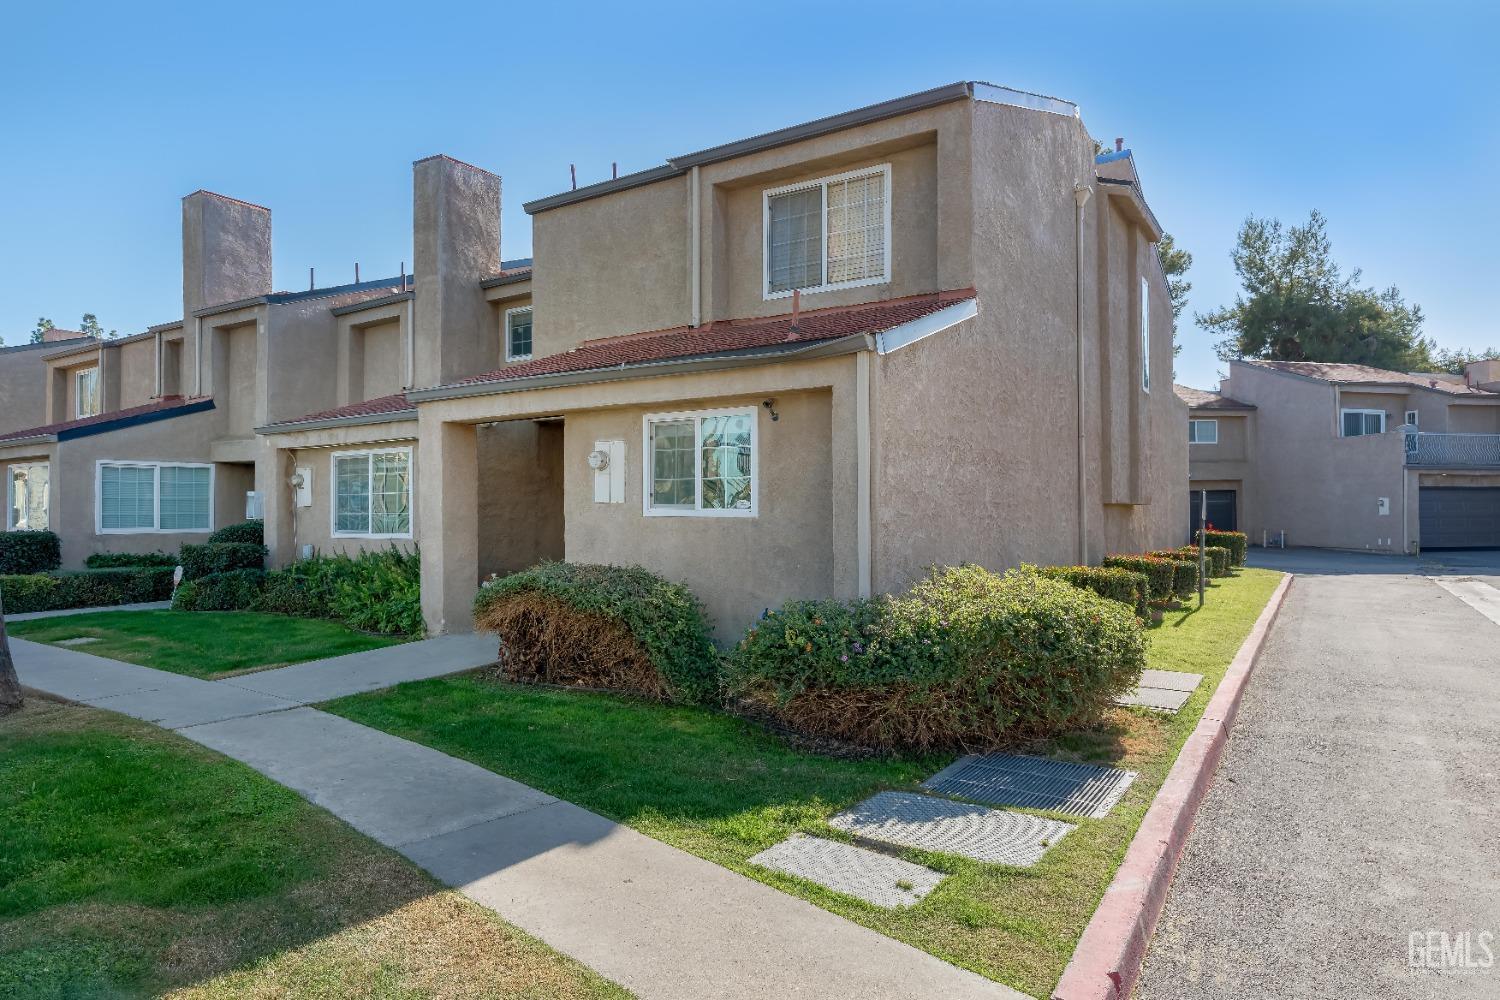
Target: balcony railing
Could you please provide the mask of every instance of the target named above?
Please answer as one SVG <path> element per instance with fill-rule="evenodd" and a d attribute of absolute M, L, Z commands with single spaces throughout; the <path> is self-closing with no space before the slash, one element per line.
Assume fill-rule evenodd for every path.
<path fill-rule="evenodd" d="M 1407 431 L 1405 437 L 1405 464 L 1409 466 L 1478 468 L 1483 467 L 1500 467 L 1500 434 L 1468 433 L 1434 433 Z"/>

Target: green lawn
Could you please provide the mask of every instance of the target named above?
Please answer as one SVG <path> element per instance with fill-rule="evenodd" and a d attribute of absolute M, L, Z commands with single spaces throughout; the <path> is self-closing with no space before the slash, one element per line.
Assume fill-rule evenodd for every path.
<path fill-rule="evenodd" d="M 334 621 L 247 612 L 190 612 L 154 610 L 105 612 L 54 617 L 7 624 L 8 631 L 16 637 L 53 644 L 76 638 L 92 638 L 99 641 L 69 646 L 79 651 L 209 680 L 255 669 L 263 669 L 393 645 L 404 639 L 356 632 Z"/>
<path fill-rule="evenodd" d="M 164 730 L 102 711 L 32 698 L 21 712 L 0 719 L 0 997 L 55 998 L 171 995 L 208 999 L 246 996 L 349 997 L 625 997 L 625 993 L 434 881 L 403 859 L 248 768 Z"/>
<path fill-rule="evenodd" d="M 1116 709 L 1098 729 L 1024 749 L 1065 759 L 1107 763 L 1139 771 L 1141 776 L 1107 819 L 1084 821 L 1034 868 L 1023 870 L 916 852 L 904 856 L 953 875 L 917 906 L 891 912 L 746 864 L 746 859 L 798 830 L 847 840 L 823 822 L 828 815 L 882 788 L 909 788 L 952 759 L 846 761 L 795 751 L 751 724 L 703 709 L 668 707 L 604 695 L 520 687 L 481 674 L 439 679 L 337 701 L 326 708 L 337 714 L 448 752 L 619 820 L 659 839 L 802 897 L 898 939 L 1034 995 L 1046 995 L 1055 984 L 1142 818 L 1225 669 L 1280 579 L 1280 573 L 1249 569 L 1214 584 L 1205 609 L 1170 612 L 1151 632 L 1151 667 L 1204 673 L 1207 679 L 1177 717 L 1162 716 L 1143 709 Z"/>

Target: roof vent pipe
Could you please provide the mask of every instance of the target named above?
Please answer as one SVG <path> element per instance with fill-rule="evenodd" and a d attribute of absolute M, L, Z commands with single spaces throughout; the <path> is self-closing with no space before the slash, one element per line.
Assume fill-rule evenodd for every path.
<path fill-rule="evenodd" d="M 309 291 L 315 290 L 315 275 L 314 268 L 310 267 L 309 270 Z"/>
<path fill-rule="evenodd" d="M 1117 137 L 1115 140 L 1115 150 L 1117 153 L 1123 151 L 1124 141 L 1125 141 L 1123 137 Z"/>
<path fill-rule="evenodd" d="M 360 264 L 356 261 L 354 265 L 355 279 L 355 284 L 360 284 Z"/>
<path fill-rule="evenodd" d="M 577 190 L 576 175 L 576 164 L 570 164 L 570 168 L 571 190 Z"/>

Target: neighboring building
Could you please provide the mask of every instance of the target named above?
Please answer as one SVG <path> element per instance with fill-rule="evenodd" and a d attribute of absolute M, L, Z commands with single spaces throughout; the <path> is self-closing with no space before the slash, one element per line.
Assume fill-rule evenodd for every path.
<path fill-rule="evenodd" d="M 550 558 L 643 565 L 693 587 L 726 637 L 787 598 L 852 597 L 902 588 L 934 563 L 1069 563 L 1180 542 L 1186 518 L 1186 407 L 1170 389 L 1172 341 L 1169 293 L 1152 244 L 1161 236 L 1127 150 L 1098 157 L 1073 104 L 981 83 L 960 83 L 669 160 L 663 166 L 528 203 L 536 262 L 500 260 L 500 178 L 442 155 L 414 164 L 412 286 L 377 282 L 307 293 L 269 293 L 269 212 L 203 193 L 189 199 L 214 225 L 185 221 L 185 325 L 154 328 L 99 361 L 102 413 L 0 439 L 0 462 L 51 464 L 53 519 L 70 565 L 97 548 L 167 547 L 250 510 L 262 514 L 274 563 L 285 564 L 304 552 L 421 545 L 424 613 L 433 631 L 466 629 L 479 580 Z M 192 507 L 194 534 L 164 528 L 160 490 L 182 488 L 158 463 L 208 468 L 209 505 Z M 129 485 L 145 511 L 149 479 L 153 533 L 100 534 L 91 521 Z M 142 400 L 126 349 L 154 351 L 162 376 Z M 50 406 L 65 405 L 77 353 L 51 360 Z M 96 492 L 88 470 L 150 468 Z"/>
<path fill-rule="evenodd" d="M 1500 547 L 1500 361 L 1471 363 L 1465 375 L 1393 372 L 1359 365 L 1235 360 L 1218 394 L 1178 387 L 1190 410 L 1190 444 L 1190 488 L 1210 490 L 1210 522 L 1223 527 L 1232 499 L 1233 523 L 1256 543 L 1285 539 L 1286 545 L 1405 552 L 1439 548 Z"/>
<path fill-rule="evenodd" d="M 53 328 L 48 330 L 41 341 L 0 348 L 0 435 L 31 426 L 47 411 L 47 395 L 51 385 L 46 373 L 45 358 L 51 354 L 70 347 L 82 347 L 94 344 L 94 340 L 79 332 Z"/>

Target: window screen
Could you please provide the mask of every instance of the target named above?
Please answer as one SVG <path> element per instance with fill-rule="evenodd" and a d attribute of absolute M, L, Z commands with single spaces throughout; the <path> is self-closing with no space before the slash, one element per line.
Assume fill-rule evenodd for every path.
<path fill-rule="evenodd" d="M 768 222 L 767 263 L 768 287 L 771 292 L 783 292 L 801 288 L 816 287 L 823 284 L 822 259 L 822 190 L 820 186 L 769 196 L 767 207 Z"/>

